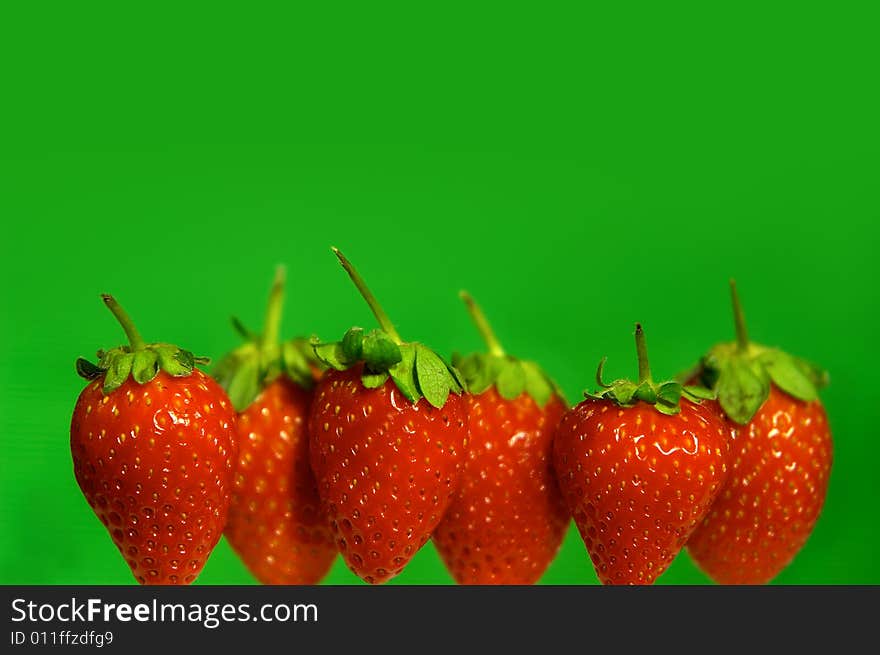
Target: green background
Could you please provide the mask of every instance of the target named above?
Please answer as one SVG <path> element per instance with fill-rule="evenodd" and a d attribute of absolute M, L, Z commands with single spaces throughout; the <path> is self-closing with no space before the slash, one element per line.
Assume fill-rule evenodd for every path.
<path fill-rule="evenodd" d="M 375 324 L 328 248 L 336 244 L 356 263 L 404 335 L 448 352 L 480 346 L 456 293 L 466 287 L 481 301 L 509 351 L 541 361 L 574 400 L 592 381 L 596 362 L 607 354 L 609 377 L 634 374 L 633 323 L 644 322 L 656 374 L 673 374 L 732 331 L 726 280 L 738 279 L 753 338 L 822 363 L 833 381 L 823 396 L 835 433 L 835 461 L 826 509 L 805 549 L 778 583 L 879 583 L 876 436 L 879 388 L 876 383 L 878 200 L 877 16 L 853 5 L 651 6 L 628 3 L 617 10 L 544 5 L 526 12 L 508 4 L 348 9 L 336 4 L 327 16 L 265 9 L 123 9 L 118 6 L 41 8 L 40 15 L 0 14 L 0 197 L 2 301 L 0 320 L 0 583 L 132 583 L 132 576 L 77 489 L 69 455 L 69 418 L 82 384 L 73 371 L 74 358 L 120 343 L 123 336 L 97 295 L 113 291 L 146 335 L 216 357 L 237 343 L 227 319 L 232 312 L 257 325 L 275 263 L 287 264 L 290 282 L 284 332 L 336 337 L 352 324 Z M 544 583 L 596 583 L 584 546 L 572 530 Z M 252 579 L 223 542 L 205 567 L 200 583 L 248 583 Z M 395 583 L 447 583 L 451 580 L 428 545 Z M 660 582 L 701 584 L 707 580 L 683 554 Z M 348 584 L 357 580 L 338 562 L 327 582 Z"/>

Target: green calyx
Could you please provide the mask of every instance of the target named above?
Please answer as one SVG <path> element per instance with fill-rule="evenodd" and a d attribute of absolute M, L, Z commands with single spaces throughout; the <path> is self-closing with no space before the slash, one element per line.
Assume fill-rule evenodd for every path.
<path fill-rule="evenodd" d="M 190 352 L 168 343 L 145 343 L 130 317 L 110 294 L 102 294 L 101 298 L 120 323 L 129 340 L 129 345 L 117 347 L 106 351 L 100 349 L 97 353 L 97 365 L 83 358 L 76 359 L 76 372 L 88 381 L 104 377 L 102 392 L 106 395 L 117 389 L 131 376 L 139 384 L 145 384 L 154 379 L 160 370 L 176 377 L 184 377 L 190 375 L 197 364 L 205 365 L 209 363 L 210 359 L 195 356 Z"/>
<path fill-rule="evenodd" d="M 342 371 L 363 363 L 362 383 L 367 388 L 379 388 L 390 378 L 406 398 L 413 403 L 424 397 L 433 407 L 443 408 L 450 393 L 460 394 L 466 389 L 457 371 L 435 352 L 423 344 L 403 342 L 388 317 L 351 264 L 337 248 L 332 249 L 372 310 L 381 327 L 367 332 L 358 327 L 351 328 L 344 335 L 341 341 L 325 343 L 312 339 L 312 348 L 319 361 L 331 368 Z"/>
<path fill-rule="evenodd" d="M 243 344 L 223 357 L 213 370 L 212 375 L 227 392 L 236 411 L 242 411 L 248 407 L 267 385 L 283 375 L 305 389 L 314 387 L 314 370 L 322 368 L 313 351 L 309 340 L 299 337 L 280 343 L 278 337 L 283 304 L 285 276 L 284 267 L 278 267 L 270 294 L 262 334 L 250 332 L 236 317 L 232 318 L 233 326 L 244 340 Z"/>
<path fill-rule="evenodd" d="M 744 316 L 735 283 L 730 280 L 737 338 L 735 342 L 718 344 L 703 357 L 697 370 L 701 383 L 714 390 L 725 413 L 738 424 L 747 424 L 768 398 L 771 384 L 775 384 L 779 389 L 800 400 L 811 401 L 818 398 L 819 390 L 828 384 L 828 374 L 816 365 L 779 350 L 752 343 L 748 338 Z"/>
<path fill-rule="evenodd" d="M 596 380 L 600 390 L 595 393 L 585 393 L 586 398 L 611 400 L 621 407 L 630 407 L 641 401 L 652 405 L 662 414 L 673 415 L 680 412 L 682 399 L 689 402 L 698 403 L 702 400 L 715 398 L 713 392 L 703 387 L 682 384 L 676 381 L 654 382 L 650 370 L 645 337 L 641 325 L 636 323 L 635 337 L 639 366 L 639 377 L 637 382 L 625 379 L 618 380 L 606 385 L 601 378 L 607 357 L 602 359 L 597 370 Z"/>
<path fill-rule="evenodd" d="M 453 355 L 453 363 L 463 378 L 469 391 L 474 394 L 481 394 L 494 385 L 500 396 L 507 400 L 513 400 L 524 393 L 528 394 L 538 406 L 544 407 L 554 394 L 565 402 L 564 394 L 555 383 L 537 363 L 518 359 L 506 353 L 494 333 L 488 321 L 479 306 L 467 292 L 463 291 L 459 293 L 467 307 L 469 313 L 487 345 L 488 352 L 470 354 L 466 356 Z"/>

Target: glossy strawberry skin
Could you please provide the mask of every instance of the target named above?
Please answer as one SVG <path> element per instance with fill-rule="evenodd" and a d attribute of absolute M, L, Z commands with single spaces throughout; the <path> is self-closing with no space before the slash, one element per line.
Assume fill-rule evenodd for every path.
<path fill-rule="evenodd" d="M 382 583 L 400 573 L 411 558 L 427 541 L 445 512 L 458 485 L 467 444 L 467 414 L 464 398 L 451 393 L 442 409 L 433 408 L 424 398 L 412 404 L 390 379 L 376 389 L 366 389 L 361 382 L 362 369 L 360 365 L 344 371 L 328 371 L 318 384 L 309 422 L 311 464 L 338 549 L 353 572 L 370 584 Z"/>
<path fill-rule="evenodd" d="M 729 422 L 732 432 L 731 470 L 729 479 L 707 516 L 688 541 L 688 551 L 697 564 L 715 581 L 724 584 L 765 584 L 788 565 L 807 540 L 824 505 L 832 462 L 832 440 L 826 414 L 820 402 L 797 400 L 772 385 L 769 397 L 746 427 Z M 716 411 L 723 417 L 723 410 L 715 403 Z"/>
<path fill-rule="evenodd" d="M 560 422 L 554 442 L 554 464 L 564 499 L 574 518 L 602 584 L 651 584 L 670 564 L 704 516 L 726 480 L 728 472 L 729 437 L 726 425 L 713 410 L 702 405 L 681 401 L 681 413 L 671 416 L 661 414 L 653 406 L 640 402 L 631 407 L 620 407 L 610 400 L 587 399 L 568 412 Z"/>
<path fill-rule="evenodd" d="M 104 397 L 101 378 L 89 383 L 77 401 L 71 424 L 71 448 L 75 476 L 80 488 L 141 584 L 189 584 L 197 577 L 221 535 L 226 521 L 237 449 L 234 431 L 236 416 L 224 391 L 210 378 L 197 369 L 186 377 L 173 377 L 161 371 L 153 380 L 141 386 L 130 377 L 117 389 Z"/>
<path fill-rule="evenodd" d="M 328 522 L 321 509 L 314 476 L 310 467 L 307 422 L 313 394 L 282 375 L 267 386 L 247 409 L 239 414 L 237 425 L 239 455 L 225 535 L 229 542 L 255 577 L 264 584 L 281 585 L 297 585 L 316 584 L 328 573 L 337 553 Z"/>
<path fill-rule="evenodd" d="M 542 408 L 526 393 L 513 400 L 503 399 L 493 386 L 481 394 L 468 397 L 469 429 L 469 446 L 460 489 L 434 534 L 434 544 L 458 584 L 532 584 L 538 580 L 557 553 L 570 518 L 561 496 L 552 468 L 552 441 L 555 428 L 567 407 L 556 395 Z"/>

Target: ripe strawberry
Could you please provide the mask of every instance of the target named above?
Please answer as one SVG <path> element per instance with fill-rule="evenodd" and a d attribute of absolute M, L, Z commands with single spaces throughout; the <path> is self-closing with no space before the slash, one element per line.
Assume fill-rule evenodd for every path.
<path fill-rule="evenodd" d="M 562 492 L 586 545 L 600 580 L 605 584 L 651 584 L 668 567 L 707 512 L 727 477 L 729 445 L 725 424 L 716 413 L 699 401 L 710 394 L 696 387 L 683 386 L 675 382 L 654 383 L 651 377 L 643 331 L 638 324 L 635 332 L 639 363 L 639 383 L 621 379 L 607 386 L 601 380 L 603 361 L 596 376 L 602 391 L 590 395 L 563 417 L 554 439 L 554 463 Z"/>
<path fill-rule="evenodd" d="M 145 343 L 127 315 L 110 295 L 102 298 L 124 329 L 131 345 L 98 352 L 98 366 L 83 359 L 77 360 L 77 372 L 90 381 L 78 399 L 71 421 L 71 447 L 75 476 L 80 488 L 141 584 L 189 584 L 198 576 L 225 526 L 237 446 L 234 433 L 235 413 L 223 389 L 193 365 L 207 362 L 171 344 Z"/>
<path fill-rule="evenodd" d="M 454 359 L 472 395 L 468 396 L 469 430 L 469 447 L 460 489 L 434 534 L 434 544 L 458 584 L 532 584 L 538 580 L 557 553 L 570 518 L 561 496 L 552 468 L 552 440 L 555 429 L 567 406 L 562 393 L 537 364 L 513 358 L 505 353 L 480 309 L 469 295 L 461 293 L 489 348 L 489 352 Z"/>
<path fill-rule="evenodd" d="M 751 343 L 748 339 L 744 318 L 733 281 L 731 285 L 737 330 L 737 342 L 716 345 L 702 361 L 698 379 L 717 390 L 719 402 L 715 406 L 732 428 L 732 464 L 730 478 L 705 519 L 688 542 L 688 551 L 701 568 L 717 582 L 725 584 L 762 584 L 768 582 L 787 566 L 806 541 L 813 529 L 825 500 L 832 461 L 832 441 L 827 417 L 818 396 L 818 389 L 827 383 L 827 376 L 814 366 L 780 351 Z"/>
<path fill-rule="evenodd" d="M 294 339 L 279 346 L 278 333 L 283 297 L 283 269 L 279 268 L 270 298 L 263 335 L 253 335 L 235 321 L 246 342 L 219 362 L 214 375 L 228 392 L 238 415 L 237 432 L 240 448 L 225 535 L 229 542 L 255 577 L 264 584 L 316 584 L 327 574 L 336 556 L 336 549 L 325 514 L 321 510 L 315 480 L 309 464 L 307 420 L 313 396 L 316 361 L 307 339 Z"/>
<path fill-rule="evenodd" d="M 370 584 L 384 582 L 401 572 L 415 553 L 427 542 L 457 489 L 467 441 L 467 412 L 457 372 L 423 344 L 404 343 L 351 264 L 335 248 L 335 252 L 383 327 L 365 334 L 359 327 L 348 330 L 340 343 L 314 344 L 317 357 L 331 367 L 318 384 L 309 422 L 311 461 L 324 507 L 328 512 L 338 548 L 352 571 Z"/>

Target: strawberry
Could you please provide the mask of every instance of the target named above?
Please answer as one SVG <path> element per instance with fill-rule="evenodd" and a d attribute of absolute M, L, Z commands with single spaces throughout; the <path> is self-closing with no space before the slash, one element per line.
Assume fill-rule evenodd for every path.
<path fill-rule="evenodd" d="M 224 390 L 194 365 L 207 362 L 171 344 L 145 343 L 129 317 L 110 295 L 101 297 L 123 327 L 131 345 L 98 352 L 99 364 L 77 359 L 77 372 L 90 381 L 80 395 L 71 420 L 71 448 L 75 477 L 83 493 L 141 584 L 189 584 L 197 577 L 221 535 L 226 521 L 236 453 L 235 413 Z"/>
<path fill-rule="evenodd" d="M 565 414 L 560 423 L 554 441 L 554 464 L 565 501 L 575 520 L 602 584 L 651 584 L 668 567 L 707 512 L 727 478 L 729 443 L 724 421 L 700 400 L 711 396 L 706 390 L 673 382 L 655 383 L 651 376 L 642 326 L 637 325 L 635 334 L 639 361 L 639 381 L 619 380 L 607 386 L 602 381 L 603 359 L 596 376 L 601 389 Z"/>
<path fill-rule="evenodd" d="M 336 547 L 325 515 L 321 510 L 315 481 L 309 462 L 307 421 L 314 394 L 316 360 L 309 342 L 304 339 L 294 339 L 279 345 L 278 334 L 283 296 L 284 272 L 279 267 L 271 293 L 262 335 L 251 334 L 235 319 L 234 324 L 246 341 L 218 363 L 213 375 L 227 391 L 238 414 L 237 432 L 240 448 L 225 535 L 248 569 L 262 584 L 316 584 L 327 574 L 336 556 Z"/>
<path fill-rule="evenodd" d="M 368 583 L 382 583 L 401 572 L 416 552 L 427 542 L 457 490 L 467 442 L 467 415 L 463 387 L 456 371 L 423 344 L 403 342 L 388 318 L 353 267 L 338 250 L 334 251 L 374 313 L 382 328 L 365 334 L 361 328 L 351 328 L 338 343 L 315 343 L 315 353 L 330 369 L 319 382 L 309 421 L 311 462 L 338 547 L 350 569 Z"/>
<path fill-rule="evenodd" d="M 731 282 L 737 338 L 735 342 L 717 345 L 702 359 L 697 378 L 717 391 L 718 403 L 714 405 L 732 428 L 732 466 L 729 480 L 707 516 L 688 542 L 689 554 L 711 578 L 722 584 L 763 584 L 773 579 L 788 565 L 807 540 L 819 516 L 826 496 L 832 462 L 832 440 L 828 421 L 817 391 L 827 383 L 827 375 L 813 365 L 781 351 L 750 343 L 735 284 Z"/>
<path fill-rule="evenodd" d="M 462 291 L 462 296 L 490 351 L 453 359 L 472 395 L 468 396 L 469 430 L 469 447 L 460 489 L 434 534 L 434 542 L 447 567 L 459 584 L 532 584 L 538 580 L 557 553 L 570 518 L 561 496 L 552 468 L 552 440 L 555 429 L 567 406 L 562 393 L 537 364 L 517 359 L 505 353 L 480 309 L 469 295 Z"/>

